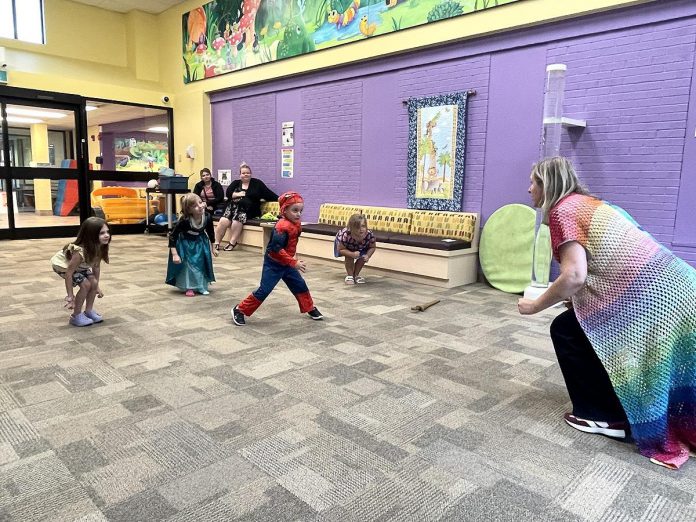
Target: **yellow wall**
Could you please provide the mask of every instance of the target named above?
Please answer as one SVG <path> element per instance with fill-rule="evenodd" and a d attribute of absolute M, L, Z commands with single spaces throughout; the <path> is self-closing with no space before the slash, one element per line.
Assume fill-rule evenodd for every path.
<path fill-rule="evenodd" d="M 33 44 L 0 38 L 0 46 L 6 47 L 9 86 L 79 94 L 92 97 L 159 105 L 163 91 L 159 75 L 160 46 L 158 17 L 137 11 L 127 14 L 117 13 L 65 0 L 45 1 L 46 45 Z"/>
<path fill-rule="evenodd" d="M 199 102 L 201 97 L 206 98 L 208 93 L 349 63 L 362 61 L 379 56 L 414 50 L 447 42 L 459 41 L 498 32 L 636 4 L 651 2 L 656 0 L 586 0 L 580 1 L 560 0 L 527 0 L 425 26 L 421 26 L 392 34 L 332 48 L 319 52 L 280 61 L 184 85 L 181 54 L 181 28 L 182 14 L 206 2 L 198 0 L 188 0 L 159 15 L 161 22 L 161 65 L 160 74 L 163 84 L 170 87 L 175 104 L 175 132 L 177 143 L 196 143 L 205 153 L 202 161 L 196 161 L 197 166 L 210 165 L 212 158 L 212 143 L 210 137 L 210 125 L 203 120 L 198 110 L 209 111 L 208 104 Z M 182 119 L 181 108 L 190 104 L 196 107 L 187 107 L 187 120 Z"/>
<path fill-rule="evenodd" d="M 177 171 L 189 175 L 212 162 L 212 147 L 208 93 L 343 64 L 362 61 L 378 56 L 410 51 L 443 43 L 459 41 L 494 33 L 655 0 L 527 0 L 449 20 L 277 62 L 185 85 L 182 80 L 181 29 L 182 14 L 203 4 L 205 0 L 188 0 L 156 16 L 136 11 L 126 14 L 111 12 L 65 0 L 45 1 L 47 41 L 45 46 L 0 39 L 0 46 L 6 47 L 9 65 L 9 82 L 11 86 L 79 94 L 94 97 L 164 106 L 160 99 L 167 94 L 174 109 L 175 167 Z M 193 144 L 198 152 L 196 159 L 186 159 L 185 148 Z"/>

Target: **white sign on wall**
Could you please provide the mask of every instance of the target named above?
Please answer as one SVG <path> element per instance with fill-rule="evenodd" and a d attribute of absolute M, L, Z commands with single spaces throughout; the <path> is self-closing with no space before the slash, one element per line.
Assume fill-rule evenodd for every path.
<path fill-rule="evenodd" d="M 282 147 L 290 147 L 294 146 L 294 121 L 289 121 L 287 122 L 282 122 Z"/>
<path fill-rule="evenodd" d="M 221 185 L 226 186 L 230 185 L 231 181 L 231 170 L 227 169 L 219 169 L 217 172 L 217 178 Z"/>

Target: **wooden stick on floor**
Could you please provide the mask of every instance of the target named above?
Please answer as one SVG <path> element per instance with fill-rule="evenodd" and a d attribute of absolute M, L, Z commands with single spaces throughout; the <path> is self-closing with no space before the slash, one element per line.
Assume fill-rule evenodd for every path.
<path fill-rule="evenodd" d="M 440 302 L 440 300 L 438 299 L 419 305 L 418 305 L 411 307 L 411 311 L 414 312 L 421 312 L 426 310 L 430 307 Z"/>

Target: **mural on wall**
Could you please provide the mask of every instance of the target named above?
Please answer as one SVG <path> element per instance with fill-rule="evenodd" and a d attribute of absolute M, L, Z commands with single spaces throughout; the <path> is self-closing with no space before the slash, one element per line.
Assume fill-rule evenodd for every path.
<path fill-rule="evenodd" d="M 466 104 L 469 92 L 447 94 L 424 98 L 412 98 L 407 101 L 409 118 L 408 173 L 408 208 L 456 211 L 461 210 L 465 161 L 466 135 Z"/>
<path fill-rule="evenodd" d="M 182 41 L 185 83 L 216 76 L 249 67 L 405 29 L 479 11 L 520 0 L 215 0 L 185 13 L 182 18 Z"/>
<path fill-rule="evenodd" d="M 164 141 L 148 140 L 129 137 L 130 138 L 114 138 L 115 170 L 158 172 L 161 167 L 165 168 L 169 167 L 168 149 L 168 143 Z"/>

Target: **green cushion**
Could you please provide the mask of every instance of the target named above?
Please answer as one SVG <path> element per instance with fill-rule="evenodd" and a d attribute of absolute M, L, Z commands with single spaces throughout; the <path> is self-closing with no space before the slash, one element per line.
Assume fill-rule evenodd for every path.
<path fill-rule="evenodd" d="M 521 293 L 531 283 L 534 251 L 535 235 L 536 211 L 529 206 L 518 204 L 511 204 L 500 208 L 492 214 L 486 222 L 481 233 L 479 249 L 479 257 L 484 275 L 491 285 L 503 291 L 511 293 Z M 537 268 L 542 270 L 549 265 L 551 252 L 550 239 L 547 225 L 543 225 L 538 239 Z M 549 278 L 546 274 L 537 279 Z"/>

